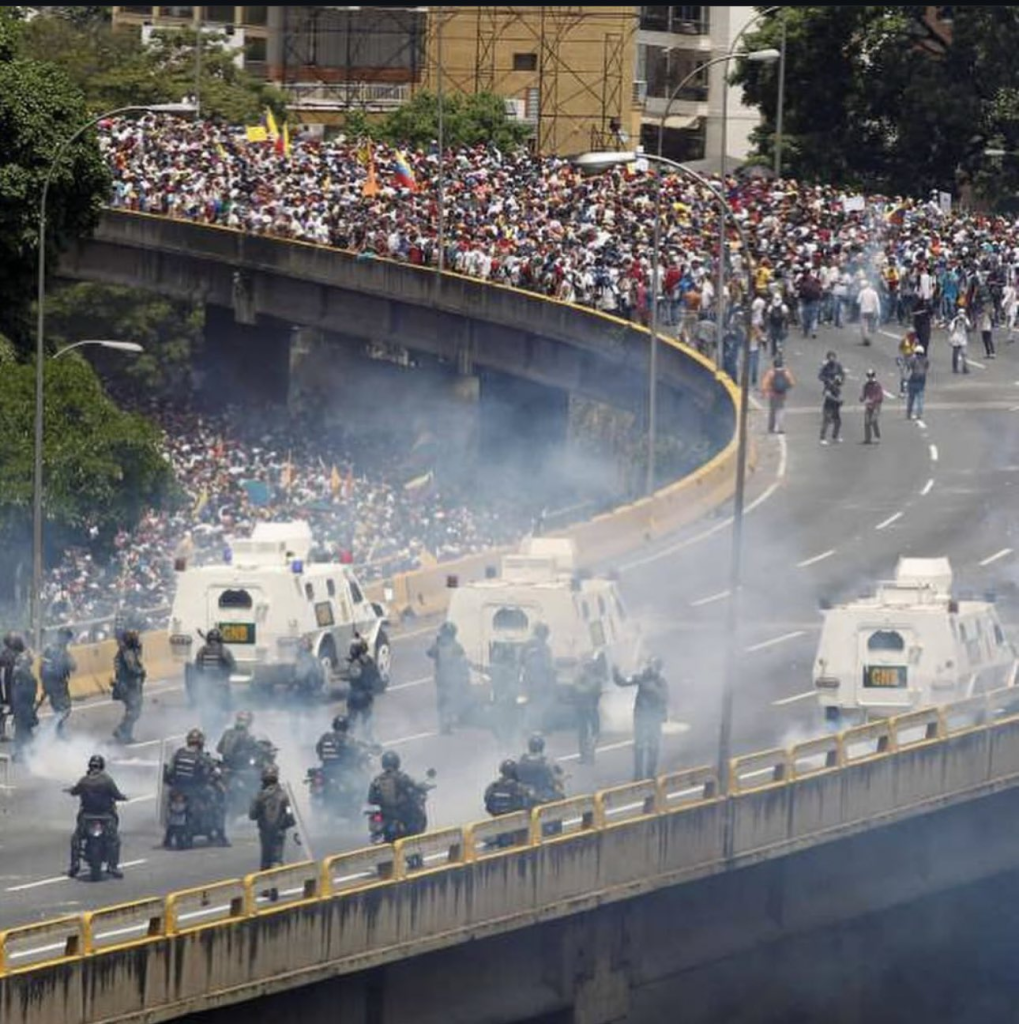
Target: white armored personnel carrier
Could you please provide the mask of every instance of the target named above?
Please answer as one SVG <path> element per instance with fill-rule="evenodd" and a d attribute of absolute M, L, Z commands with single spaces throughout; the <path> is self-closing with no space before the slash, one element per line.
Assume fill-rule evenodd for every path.
<path fill-rule="evenodd" d="M 529 538 L 522 542 L 519 553 L 503 556 L 500 574 L 460 586 L 453 579 L 447 619 L 457 626 L 457 636 L 472 667 L 472 681 L 477 698 L 484 700 L 494 653 L 519 664 L 522 651 L 538 623 L 548 626 L 561 704 L 568 704 L 568 687 L 585 656 L 604 652 L 609 668 L 616 666 L 626 674 L 636 667 L 641 645 L 640 630 L 628 616 L 614 579 L 587 577 L 577 572 L 575 548 L 572 540 L 556 538 Z M 628 721 L 634 691 L 620 689 L 607 682 L 602 703 L 603 718 Z"/>
<path fill-rule="evenodd" d="M 191 663 L 203 636 L 217 626 L 237 663 L 237 675 L 259 687 L 292 682 L 298 646 L 307 639 L 329 675 L 344 674 L 347 653 L 355 630 L 367 640 L 385 684 L 389 678 L 391 655 L 384 608 L 370 601 L 353 572 L 344 564 L 309 561 L 313 544 L 310 526 L 304 521 L 256 524 L 250 539 L 234 539 L 229 547 L 229 558 L 221 564 L 191 567 L 179 562 L 169 630 L 171 651 L 179 661 Z"/>
<path fill-rule="evenodd" d="M 828 721 L 839 722 L 845 716 L 855 720 L 895 715 L 920 707 L 940 704 L 1016 683 L 1016 652 L 1006 637 L 991 600 L 957 600 L 952 593 L 952 571 L 948 558 L 900 558 L 894 580 L 880 583 L 874 595 L 826 610 L 813 675 L 820 704 Z"/>

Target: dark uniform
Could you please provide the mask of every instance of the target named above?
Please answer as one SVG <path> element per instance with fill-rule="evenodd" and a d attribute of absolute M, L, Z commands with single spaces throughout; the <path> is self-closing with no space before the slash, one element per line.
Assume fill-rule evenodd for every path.
<path fill-rule="evenodd" d="M 519 780 L 517 764 L 512 761 L 504 761 L 500 768 L 500 777 L 487 786 L 484 796 L 485 809 L 491 816 L 500 816 L 532 808 L 537 802 L 533 791 Z"/>
<path fill-rule="evenodd" d="M 141 658 L 141 647 L 138 635 L 135 631 L 127 631 L 122 636 L 114 662 L 114 679 L 113 698 L 124 703 L 124 713 L 122 721 L 113 732 L 114 738 L 123 743 L 133 743 L 133 729 L 141 714 L 143 703 L 143 685 L 147 676 Z"/>
<path fill-rule="evenodd" d="M 90 770 L 68 791 L 70 795 L 81 799 L 76 828 L 71 838 L 69 875 L 73 877 L 80 871 L 80 844 L 86 817 L 102 817 L 106 819 L 107 869 L 115 877 L 120 877 L 119 864 L 120 853 L 119 824 L 116 803 L 129 799 L 121 792 L 113 779 L 101 768 L 92 769 L 90 762 Z"/>
<path fill-rule="evenodd" d="M 402 838 L 419 834 L 427 829 L 427 818 L 425 810 L 425 786 L 417 782 L 399 768 L 399 758 L 390 751 L 383 756 L 384 771 L 373 780 L 369 788 L 368 803 L 378 806 L 381 811 L 388 839 Z"/>
<path fill-rule="evenodd" d="M 532 737 L 528 745 L 528 751 L 517 759 L 518 780 L 533 792 L 537 803 L 547 803 L 564 799 L 565 791 L 562 769 L 548 760 L 544 753 L 544 740 L 540 737 Z"/>
<path fill-rule="evenodd" d="M 261 853 L 260 870 L 266 870 L 283 864 L 286 830 L 296 825 L 289 798 L 285 791 L 280 785 L 276 771 L 266 771 L 263 775 L 262 789 L 252 802 L 248 817 L 257 824 L 260 839 Z"/>
<path fill-rule="evenodd" d="M 347 772 L 362 770 L 368 761 L 369 746 L 350 736 L 347 731 L 334 728 L 321 736 L 316 745 L 316 753 L 327 776 L 333 779 Z"/>
<path fill-rule="evenodd" d="M 178 749 L 165 770 L 165 783 L 184 794 L 188 801 L 192 819 L 206 822 L 212 839 L 222 846 L 230 846 L 226 833 L 226 807 L 225 792 L 216 762 L 204 749 L 200 742 L 192 742 L 190 733 L 188 745 Z M 170 847 L 169 833 L 164 839 L 164 846 Z"/>
<path fill-rule="evenodd" d="M 540 623 L 535 626 L 533 635 L 524 646 L 521 659 L 523 688 L 528 701 L 527 708 L 530 727 L 536 730 L 546 728 L 547 719 L 555 698 L 556 674 L 554 659 L 548 640 L 549 630 L 545 624 Z"/>
<path fill-rule="evenodd" d="M 41 679 L 42 687 L 56 718 L 56 731 L 59 736 L 63 736 L 66 723 L 71 713 L 72 704 L 69 689 L 69 680 L 77 665 L 67 647 L 74 635 L 70 630 L 61 629 L 56 642 L 47 646 L 43 653 L 41 668 Z"/>
<path fill-rule="evenodd" d="M 196 680 L 194 697 L 208 727 L 217 724 L 211 720 L 218 717 L 220 725 L 230 709 L 230 678 L 236 667 L 234 656 L 225 646 L 218 629 L 211 629 L 208 634 L 206 641 L 196 654 L 195 663 Z"/>
<path fill-rule="evenodd" d="M 640 781 L 657 775 L 662 726 L 666 720 L 668 709 L 668 687 L 661 673 L 661 661 L 652 657 L 640 673 L 625 679 L 614 670 L 614 680 L 618 686 L 638 686 L 634 709 L 634 781 Z"/>
<path fill-rule="evenodd" d="M 32 740 L 34 730 L 39 722 L 37 711 L 37 696 L 38 686 L 34 672 L 33 658 L 31 652 L 25 649 L 23 640 L 16 638 L 15 645 L 16 656 L 11 675 L 11 706 L 15 731 L 14 740 L 15 744 L 14 759 L 19 761 L 23 758 L 25 749 Z"/>
<path fill-rule="evenodd" d="M 603 682 L 606 677 L 606 664 L 603 654 L 585 660 L 573 685 L 572 694 L 578 733 L 578 747 L 581 763 L 590 764 L 594 763 L 596 742 L 600 734 L 600 718 L 599 707 Z"/>
<path fill-rule="evenodd" d="M 373 725 L 373 712 L 375 695 L 379 687 L 379 672 L 374 660 L 369 653 L 368 644 L 362 637 L 356 636 L 350 647 L 348 659 L 349 667 L 349 689 L 347 699 L 347 710 L 352 728 L 361 733 L 368 742 L 374 742 Z"/>
<path fill-rule="evenodd" d="M 440 732 L 448 735 L 466 709 L 470 681 L 469 668 L 463 646 L 456 640 L 456 626 L 448 622 L 442 625 L 434 643 L 426 652 L 428 657 L 434 661 L 434 674 L 437 698 L 437 708 Z"/>
<path fill-rule="evenodd" d="M 4 636 L 2 648 L 0 648 L 0 741 L 7 741 L 6 723 L 11 711 L 11 695 L 13 670 L 17 655 L 12 646 L 15 634 L 9 633 Z"/>
<path fill-rule="evenodd" d="M 224 732 L 217 745 L 217 753 L 219 753 L 225 767 L 231 770 L 236 770 L 242 767 L 246 767 L 246 762 L 253 756 L 260 752 L 259 743 L 250 731 L 247 725 L 240 722 Z"/>

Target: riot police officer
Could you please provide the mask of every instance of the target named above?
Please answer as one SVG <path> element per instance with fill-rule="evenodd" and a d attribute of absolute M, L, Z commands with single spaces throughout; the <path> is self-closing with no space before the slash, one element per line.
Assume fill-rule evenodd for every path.
<path fill-rule="evenodd" d="M 662 728 L 668 714 L 668 686 L 662 675 L 662 663 L 660 658 L 650 656 L 640 672 L 626 679 L 615 668 L 612 672 L 616 685 L 624 687 L 637 686 L 637 692 L 634 707 L 634 780 L 640 781 L 657 775 Z"/>
<path fill-rule="evenodd" d="M 326 774 L 331 780 L 346 772 L 362 768 L 366 763 L 371 747 L 350 735 L 350 723 L 348 717 L 339 715 L 332 720 L 332 728 L 321 736 L 316 745 L 316 753 Z"/>
<path fill-rule="evenodd" d="M 143 685 L 147 674 L 141 659 L 142 652 L 139 634 L 134 630 L 127 630 L 121 635 L 117 653 L 114 660 L 114 685 L 112 695 L 114 699 L 124 703 L 123 719 L 113 732 L 114 738 L 122 743 L 133 743 L 133 729 L 141 714 L 143 703 Z"/>
<path fill-rule="evenodd" d="M 167 785 L 181 792 L 188 800 L 190 817 L 197 821 L 207 821 L 209 825 L 210 840 L 221 846 L 231 846 L 226 834 L 226 801 L 219 768 L 214 760 L 205 750 L 205 737 L 200 729 L 192 728 L 186 736 L 186 745 L 175 752 L 171 761 L 165 768 L 164 781 Z M 172 845 L 169 833 L 164 838 L 164 846 L 169 849 Z"/>
<path fill-rule="evenodd" d="M 416 781 L 401 769 L 400 756 L 393 751 L 386 751 L 381 758 L 382 772 L 370 784 L 367 803 L 379 806 L 383 820 L 383 835 L 387 842 L 424 832 L 427 827 L 425 803 L 428 785 Z"/>
<path fill-rule="evenodd" d="M 12 631 L 4 635 L 2 647 L 0 651 L 0 741 L 5 741 L 9 738 L 6 733 L 6 722 L 12 711 L 11 707 L 12 703 L 11 696 L 13 671 L 17 656 L 12 646 L 15 635 Z"/>
<path fill-rule="evenodd" d="M 287 793 L 280 784 L 278 767 L 270 765 L 263 770 L 261 778 L 262 788 L 252 802 L 249 812 L 249 819 L 256 823 L 259 833 L 261 853 L 260 871 L 283 865 L 284 849 L 287 829 L 294 827 L 296 822 Z"/>
<path fill-rule="evenodd" d="M 533 792 L 537 803 L 547 803 L 563 799 L 565 795 L 563 772 L 561 767 L 549 761 L 545 754 L 545 740 L 540 734 L 534 734 L 528 739 L 528 750 L 517 759 L 518 780 Z"/>
<path fill-rule="evenodd" d="M 69 689 L 69 680 L 77 665 L 68 648 L 74 632 L 66 627 L 59 630 L 56 640 L 44 649 L 41 665 L 41 681 L 43 690 L 50 703 L 56 719 L 56 731 L 58 736 L 63 737 L 66 723 L 71 713 L 71 699 Z"/>
<path fill-rule="evenodd" d="M 11 642 L 11 649 L 15 656 L 11 677 L 11 706 L 15 730 L 14 740 L 15 744 L 14 760 L 22 760 L 27 746 L 31 742 L 34 730 L 38 724 L 37 707 L 38 686 L 34 672 L 33 658 L 31 652 L 26 648 L 24 640 L 20 635 L 15 635 Z"/>
<path fill-rule="evenodd" d="M 80 870 L 81 843 L 86 817 L 104 817 L 105 835 L 107 847 L 107 872 L 114 878 L 122 878 L 123 874 L 119 867 L 120 851 L 119 824 L 116 803 L 127 799 L 110 775 L 105 772 L 105 759 L 96 753 L 89 759 L 87 774 L 66 792 L 80 799 L 80 804 L 76 827 L 71 839 L 68 877 L 75 878 Z"/>
<path fill-rule="evenodd" d="M 203 719 L 220 716 L 219 721 L 223 721 L 230 709 L 230 678 L 236 667 L 234 656 L 225 645 L 221 631 L 217 626 L 207 632 L 204 645 L 197 652 L 194 665 L 196 676 L 194 698 L 203 714 Z"/>
<path fill-rule="evenodd" d="M 373 742 L 373 712 L 375 695 L 379 688 L 380 680 L 377 666 L 370 654 L 367 641 L 356 632 L 349 649 L 348 660 L 349 687 L 347 699 L 347 710 L 351 728 L 360 733 L 368 742 Z"/>
<path fill-rule="evenodd" d="M 226 768 L 233 770 L 239 769 L 258 747 L 258 742 L 250 731 L 254 716 L 249 710 L 242 710 L 237 712 L 234 725 L 223 733 L 216 748 Z"/>
<path fill-rule="evenodd" d="M 579 753 L 581 763 L 594 764 L 596 743 L 600 733 L 600 718 L 599 707 L 602 691 L 602 686 L 607 676 L 605 655 L 602 651 L 585 658 L 572 687 L 573 704 L 576 717 Z"/>
<path fill-rule="evenodd" d="M 463 646 L 456 640 L 457 628 L 455 624 L 447 621 L 441 625 L 434 643 L 426 652 L 427 656 L 434 661 L 434 672 L 440 733 L 448 735 L 465 710 L 470 684 L 469 668 Z"/>
<path fill-rule="evenodd" d="M 521 658 L 523 688 L 528 702 L 527 709 L 531 727 L 536 730 L 548 727 L 547 719 L 555 698 L 556 672 L 553 654 L 549 642 L 550 631 L 546 624 L 539 622 L 534 627 L 532 636 L 524 646 Z"/>
<path fill-rule="evenodd" d="M 505 759 L 500 765 L 500 777 L 487 786 L 484 796 L 485 809 L 491 816 L 499 816 L 532 808 L 537 802 L 534 792 L 531 788 L 520 781 L 517 762 L 511 759 Z"/>

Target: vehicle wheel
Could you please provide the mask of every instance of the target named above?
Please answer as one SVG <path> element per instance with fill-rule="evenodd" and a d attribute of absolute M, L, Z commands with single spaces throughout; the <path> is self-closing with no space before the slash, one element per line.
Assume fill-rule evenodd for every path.
<path fill-rule="evenodd" d="M 101 881 L 103 872 L 101 859 L 97 858 L 90 862 L 90 875 L 91 881 L 96 882 Z"/>
<path fill-rule="evenodd" d="M 387 688 L 390 680 L 391 662 L 392 656 L 389 638 L 384 630 L 380 630 L 377 635 L 375 646 L 374 658 L 382 684 L 383 691 Z"/>

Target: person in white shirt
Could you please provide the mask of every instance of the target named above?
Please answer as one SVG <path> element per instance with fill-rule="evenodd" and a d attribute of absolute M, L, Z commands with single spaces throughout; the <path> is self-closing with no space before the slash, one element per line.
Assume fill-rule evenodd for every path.
<path fill-rule="evenodd" d="M 870 346 L 872 337 L 875 333 L 880 315 L 880 299 L 877 291 L 868 278 L 859 292 L 858 299 L 861 322 L 862 344 L 866 346 Z"/>

